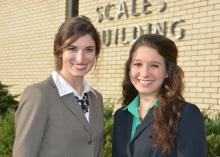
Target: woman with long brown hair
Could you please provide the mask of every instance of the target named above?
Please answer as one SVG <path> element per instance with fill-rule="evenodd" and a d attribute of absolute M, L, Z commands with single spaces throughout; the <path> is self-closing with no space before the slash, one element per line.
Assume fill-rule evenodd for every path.
<path fill-rule="evenodd" d="M 184 87 L 183 80 L 184 74 L 181 68 L 177 65 L 178 49 L 173 41 L 163 36 L 154 34 L 148 34 L 139 37 L 132 46 L 125 68 L 125 75 L 123 83 L 123 96 L 122 101 L 123 107 L 117 110 L 114 116 L 113 138 L 112 153 L 113 157 L 206 157 L 206 143 L 204 125 L 200 111 L 196 106 L 184 100 L 182 93 Z"/>

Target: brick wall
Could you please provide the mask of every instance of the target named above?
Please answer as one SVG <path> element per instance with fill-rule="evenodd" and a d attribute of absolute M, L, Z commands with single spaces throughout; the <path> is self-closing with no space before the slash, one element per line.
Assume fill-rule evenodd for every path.
<path fill-rule="evenodd" d="M 147 1 L 152 5 L 146 8 L 153 11 L 147 14 L 142 13 L 143 0 L 136 0 L 136 13 L 140 14 L 137 16 L 132 16 L 132 4 L 133 0 L 124 0 L 124 3 L 127 9 L 128 17 L 126 17 L 125 11 L 119 19 L 117 17 L 117 11 L 121 3 L 120 0 L 113 1 L 97 0 L 93 1 L 87 0 L 80 0 L 79 14 L 87 15 L 91 19 L 102 35 L 102 30 L 112 30 L 112 35 L 111 44 L 108 46 L 103 45 L 102 54 L 101 54 L 95 71 L 91 72 L 88 78 L 89 82 L 101 92 L 102 92 L 105 98 L 113 98 L 117 100 L 121 97 L 121 85 L 124 72 L 124 64 L 128 56 L 129 51 L 132 39 L 132 28 L 137 25 L 143 28 L 144 33 L 148 33 L 147 24 L 151 23 L 153 28 L 155 23 L 163 23 L 164 20 L 166 24 L 165 35 L 175 41 L 179 49 L 179 56 L 178 63 L 183 69 L 185 73 L 185 90 L 184 95 L 187 100 L 198 105 L 201 108 L 207 108 L 210 106 L 214 109 L 220 109 L 220 81 L 220 1 L 212 0 L 164 0 L 166 3 L 166 8 L 161 12 L 154 11 L 156 8 L 161 6 L 159 1 L 151 0 Z M 178 20 L 176 19 L 182 19 L 182 22 L 178 23 L 175 32 L 179 29 L 185 29 L 184 36 L 182 39 L 177 39 L 172 34 L 170 30 L 172 21 Z M 100 13 L 104 15 L 105 9 L 108 4 L 115 6 L 110 7 L 109 16 L 115 18 L 112 20 L 104 19 L 102 22 L 98 22 L 99 17 L 95 10 L 99 8 Z M 123 44 L 121 41 L 122 35 L 121 30 L 124 26 L 126 29 L 126 40 L 130 44 Z M 118 38 L 118 45 L 114 44 L 115 32 L 117 28 L 119 29 Z"/>
<path fill-rule="evenodd" d="M 8 0 L 6 1 L 1 1 L 0 4 L 0 72 L 0 81 L 5 84 L 9 85 L 13 85 L 9 90 L 14 94 L 20 94 L 27 85 L 34 83 L 47 78 L 51 71 L 54 67 L 53 48 L 53 44 L 54 36 L 57 30 L 59 25 L 64 21 L 65 17 L 65 0 L 42 0 L 38 1 L 30 0 L 22 0 L 18 1 Z"/>
<path fill-rule="evenodd" d="M 111 42 L 108 47 L 103 44 L 102 51 L 95 70 L 91 72 L 87 78 L 88 82 L 102 93 L 105 99 L 110 98 L 117 100 L 121 97 L 121 85 L 124 72 L 124 64 L 127 59 L 132 40 L 132 32 L 134 27 L 141 27 L 144 33 L 148 33 L 148 25 L 152 25 L 152 32 L 154 32 L 156 23 L 164 24 L 166 26 L 165 31 L 165 35 L 175 41 L 179 49 L 179 58 L 178 63 L 183 69 L 185 73 L 185 90 L 184 95 L 187 100 L 196 104 L 201 108 L 206 108 L 212 105 L 212 109 L 220 109 L 220 70 L 220 1 L 212 0 L 159 0 L 161 1 L 150 0 L 146 1 L 152 5 L 144 8 L 153 12 L 146 14 L 142 13 L 143 0 L 124 0 L 128 15 L 123 14 L 119 20 L 116 16 L 118 8 L 121 0 L 110 1 L 102 0 L 79 0 L 79 14 L 90 17 L 102 36 L 102 31 L 111 30 L 112 34 Z M 54 67 L 53 48 L 53 44 L 54 36 L 59 26 L 65 18 L 66 10 L 66 0 L 42 0 L 38 1 L 28 0 L 14 1 L 10 0 L 0 2 L 0 81 L 8 85 L 13 85 L 9 90 L 14 94 L 20 94 L 26 86 L 44 79 L 49 75 Z M 170 29 L 172 22 L 182 18 L 182 22 L 178 23 L 174 32 L 178 33 L 179 29 L 185 29 L 185 34 L 182 39 L 176 39 L 172 34 Z M 99 7 L 99 11 L 103 14 L 105 9 L 108 4 L 113 5 L 109 11 L 109 16 L 115 18 L 110 21 L 105 18 L 102 22 L 98 22 L 99 17 L 95 10 Z M 136 2 L 135 9 L 139 16 L 132 16 L 132 2 Z M 166 8 L 161 12 L 156 11 L 162 4 L 158 2 L 166 2 Z M 129 44 L 122 44 L 122 29 L 125 28 L 126 36 L 124 40 Z M 115 43 L 116 29 L 118 29 L 118 44 Z"/>

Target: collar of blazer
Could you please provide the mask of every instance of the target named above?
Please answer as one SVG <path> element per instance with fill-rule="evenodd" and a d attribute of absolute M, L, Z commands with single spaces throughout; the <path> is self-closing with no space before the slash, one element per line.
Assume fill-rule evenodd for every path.
<path fill-rule="evenodd" d="M 61 99 L 61 100 L 64 104 L 75 116 L 83 125 L 84 127 L 91 136 L 92 133 L 91 128 L 81 108 L 78 104 L 77 100 L 74 98 L 72 93 L 65 95 L 59 98 Z"/>
<path fill-rule="evenodd" d="M 152 124 L 153 120 L 153 116 L 152 112 L 149 112 L 141 123 L 138 127 L 135 133 L 133 138 L 130 142 L 130 143 L 127 144 L 127 151 L 126 149 L 128 156 L 128 157 L 132 157 L 131 153 L 132 149 L 131 151 L 132 147 L 131 146 L 134 141 L 138 138 L 138 134 L 139 135 L 147 128 Z M 132 119 L 130 122 L 132 123 Z M 128 112 L 127 109 L 126 111 Z"/>
<path fill-rule="evenodd" d="M 80 106 L 79 106 L 77 101 L 73 95 L 73 93 L 70 93 L 65 95 L 61 97 L 60 98 L 61 102 L 67 107 L 70 112 L 72 112 L 75 117 L 83 124 L 83 126 L 90 136 L 92 136 L 92 125 L 95 125 L 92 123 L 96 120 L 93 120 L 96 118 L 95 114 L 90 114 L 90 123 L 88 123 L 88 122 Z M 90 105 L 90 112 L 94 112 L 96 106 L 92 105 L 92 103 L 96 104 L 96 102 L 95 102 L 97 98 L 96 97 L 92 92 L 89 92 L 88 95 L 88 97 Z M 58 90 L 51 76 L 48 79 L 51 85 L 56 91 L 59 97 L 59 95 Z M 75 104 L 77 105 L 74 105 Z"/>
<path fill-rule="evenodd" d="M 139 126 L 138 126 L 133 138 L 131 141 L 131 142 L 135 140 L 138 136 L 140 134 L 142 134 L 140 133 L 146 129 L 146 128 L 150 126 L 150 125 L 153 121 L 153 116 L 152 112 L 149 112 L 145 117 Z"/>
<path fill-rule="evenodd" d="M 72 93 L 80 99 L 82 99 L 82 96 L 65 80 L 62 75 L 60 75 L 57 71 L 53 71 L 51 75 L 52 79 L 58 90 L 59 95 L 62 96 L 67 94 Z M 83 93 L 87 93 L 91 91 L 92 91 L 93 94 L 97 96 L 95 92 L 85 80 L 83 80 L 83 87 L 84 85 Z"/>

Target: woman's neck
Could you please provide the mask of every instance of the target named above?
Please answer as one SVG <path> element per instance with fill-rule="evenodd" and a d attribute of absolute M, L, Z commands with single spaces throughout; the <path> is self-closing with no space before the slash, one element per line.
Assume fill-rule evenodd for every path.
<path fill-rule="evenodd" d="M 84 86 L 83 85 L 83 78 L 79 77 L 80 78 L 69 77 L 65 74 L 61 72 L 60 71 L 60 75 L 74 88 L 80 95 L 83 95 Z"/>
<path fill-rule="evenodd" d="M 83 80 L 79 80 L 77 79 L 75 80 L 71 83 L 69 84 L 81 95 L 83 95 L 84 88 L 83 84 Z"/>

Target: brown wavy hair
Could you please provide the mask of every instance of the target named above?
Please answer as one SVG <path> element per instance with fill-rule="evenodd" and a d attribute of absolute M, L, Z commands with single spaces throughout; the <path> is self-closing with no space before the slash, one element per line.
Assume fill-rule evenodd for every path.
<path fill-rule="evenodd" d="M 184 74 L 181 68 L 177 65 L 178 49 L 173 41 L 161 35 L 153 34 L 144 34 L 137 39 L 131 47 L 129 57 L 126 63 L 125 68 L 125 74 L 122 87 L 123 88 L 122 93 L 123 96 L 122 101 L 122 105 L 128 105 L 138 94 L 138 92 L 131 82 L 129 75 L 130 71 L 130 65 L 132 61 L 133 55 L 134 53 L 139 47 L 144 46 L 150 47 L 158 51 L 159 54 L 164 58 L 167 72 L 168 72 L 168 77 L 164 79 L 164 81 L 157 95 L 159 102 L 159 106 L 152 109 L 153 115 L 153 126 L 152 137 L 155 143 L 154 146 L 159 148 L 165 153 L 170 153 L 173 147 L 172 142 L 176 136 L 177 132 L 178 124 L 181 116 L 181 112 L 180 112 L 182 104 L 184 100 L 182 93 L 184 86 L 183 81 Z"/>
<path fill-rule="evenodd" d="M 83 36 L 88 34 L 91 35 L 91 36 L 95 43 L 96 55 L 96 63 L 100 52 L 101 43 L 99 33 L 91 22 L 89 18 L 85 16 L 78 16 L 66 20 L 63 23 L 58 30 L 58 31 L 56 34 L 54 41 L 54 53 L 53 53 L 55 57 L 56 70 L 60 71 L 62 68 L 62 57 L 63 51 L 67 48 L 74 42 L 79 38 Z"/>

